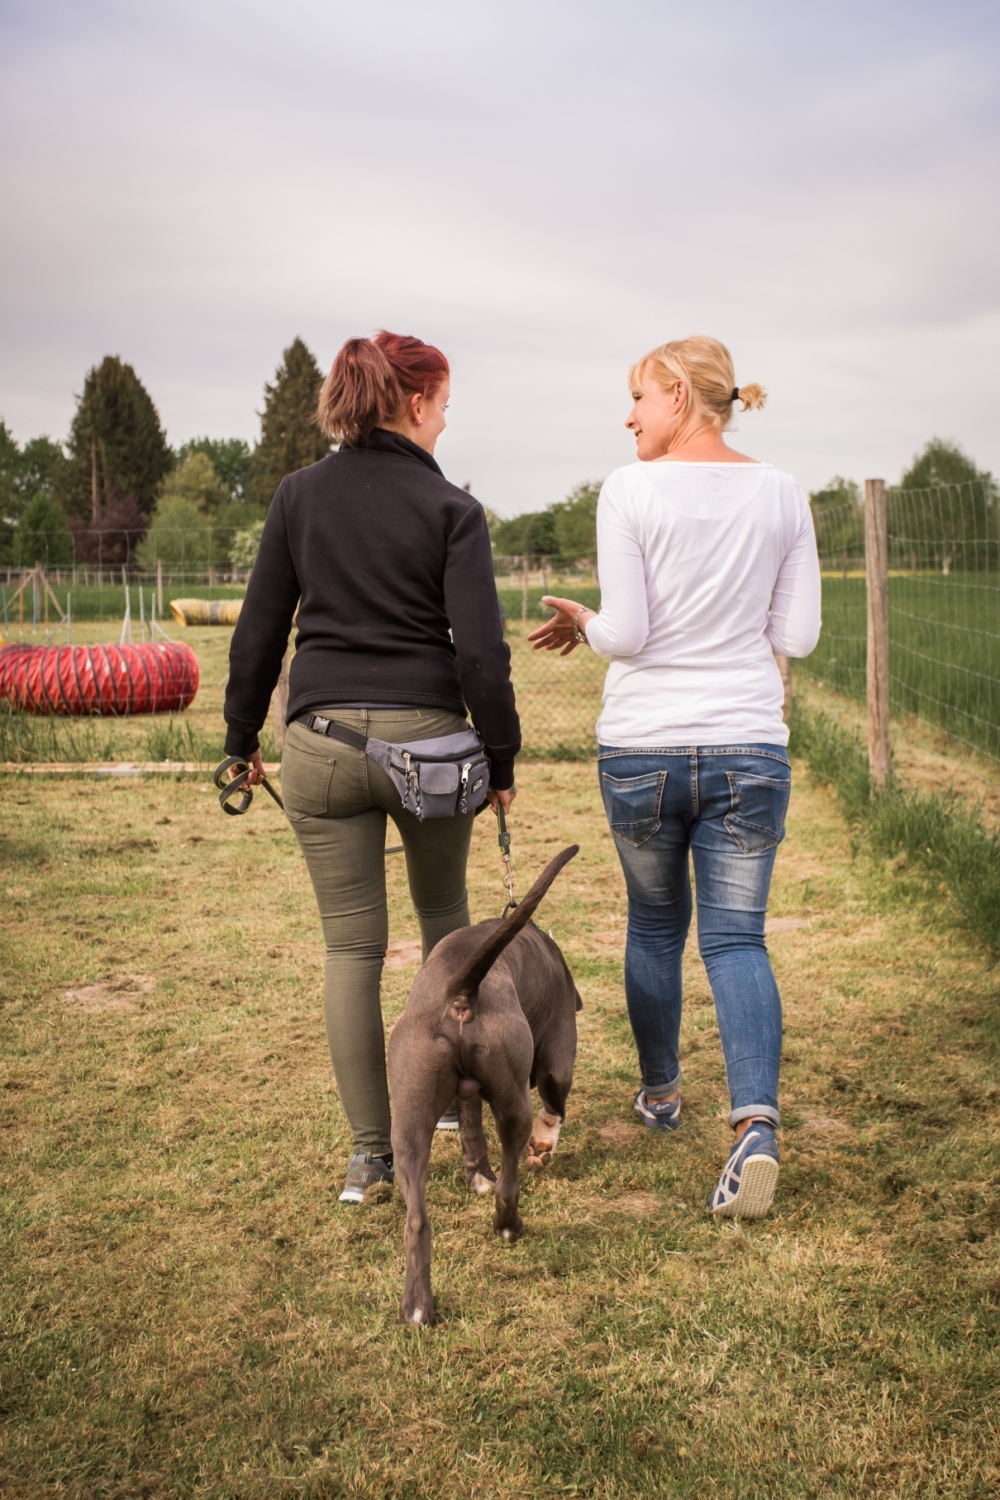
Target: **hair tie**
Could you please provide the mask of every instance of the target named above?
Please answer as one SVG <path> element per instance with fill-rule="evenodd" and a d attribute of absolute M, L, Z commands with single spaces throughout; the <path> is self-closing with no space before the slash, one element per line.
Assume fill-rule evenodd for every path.
<path fill-rule="evenodd" d="M 733 389 L 730 399 L 732 401 L 737 401 L 740 397 L 740 392 L 738 387 Z"/>

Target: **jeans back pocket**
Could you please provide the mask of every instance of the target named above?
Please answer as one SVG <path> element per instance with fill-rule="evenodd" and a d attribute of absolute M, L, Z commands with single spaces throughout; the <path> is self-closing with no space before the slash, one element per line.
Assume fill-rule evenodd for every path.
<path fill-rule="evenodd" d="M 776 847 L 785 837 L 784 822 L 790 794 L 790 774 L 779 779 L 732 771 L 726 773 L 730 784 L 731 810 L 724 820 L 724 826 L 744 853 L 762 853 Z"/>
<path fill-rule="evenodd" d="M 602 770 L 601 785 L 609 824 L 614 834 L 633 846 L 638 847 L 651 837 L 661 827 L 660 818 L 661 804 L 668 773 L 664 770 L 630 778 L 617 779 Z"/>

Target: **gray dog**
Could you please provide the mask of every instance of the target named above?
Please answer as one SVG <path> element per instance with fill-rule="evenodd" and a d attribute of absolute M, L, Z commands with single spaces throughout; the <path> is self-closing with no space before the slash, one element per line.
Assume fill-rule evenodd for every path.
<path fill-rule="evenodd" d="M 488 921 L 453 932 L 436 946 L 415 980 L 406 1008 L 393 1030 L 387 1054 L 393 1109 L 392 1143 L 396 1177 L 407 1205 L 405 1236 L 406 1273 L 400 1320 L 417 1325 L 432 1323 L 434 1312 L 430 1275 L 431 1236 L 426 1207 L 425 1184 L 436 1121 L 456 1094 L 465 1173 L 470 1190 L 496 1193 L 495 1231 L 510 1242 L 524 1231 L 518 1212 L 518 1161 L 527 1146 L 527 1165 L 536 1170 L 550 1162 L 564 1117 L 576 1051 L 576 1011 L 583 1006 L 559 947 L 529 921 L 558 872 L 579 850 L 574 844 L 552 860 L 518 907 L 505 919 Z M 482 1125 L 483 1098 L 492 1109 L 503 1152 L 498 1181 L 490 1168 Z M 537 1085 L 543 1106 L 533 1124 L 530 1089 Z"/>

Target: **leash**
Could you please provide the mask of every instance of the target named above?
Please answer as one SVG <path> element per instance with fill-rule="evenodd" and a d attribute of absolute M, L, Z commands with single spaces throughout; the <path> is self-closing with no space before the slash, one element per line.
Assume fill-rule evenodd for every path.
<path fill-rule="evenodd" d="M 230 815 L 241 815 L 247 812 L 253 800 L 253 791 L 247 783 L 250 772 L 250 766 L 242 757 L 232 756 L 223 760 L 216 768 L 213 774 L 213 780 L 216 787 L 220 789 L 219 802 L 224 812 Z M 283 811 L 284 805 L 280 796 L 273 788 L 266 778 L 261 784 Z M 226 773 L 233 767 L 238 768 L 240 774 L 227 782 L 223 780 Z M 231 799 L 238 793 L 242 794 L 239 805 L 231 805 Z"/>
<path fill-rule="evenodd" d="M 511 858 L 511 837 L 506 825 L 506 819 L 502 804 L 497 800 L 496 809 L 498 824 L 498 842 L 506 868 L 506 873 L 502 879 L 507 891 L 508 899 L 501 914 L 501 919 L 505 918 L 517 907 L 518 903 L 514 895 L 514 873 Z"/>

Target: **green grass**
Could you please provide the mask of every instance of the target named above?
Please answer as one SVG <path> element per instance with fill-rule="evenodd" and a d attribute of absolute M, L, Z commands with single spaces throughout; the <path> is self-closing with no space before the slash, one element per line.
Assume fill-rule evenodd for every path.
<path fill-rule="evenodd" d="M 890 706 L 894 715 L 918 717 L 945 730 L 961 742 L 1000 761 L 1000 578 L 986 572 L 945 575 L 902 575 L 889 578 Z M 864 578 L 825 576 L 823 580 L 823 628 L 817 649 L 797 667 L 835 690 L 863 700 L 866 689 L 866 594 Z"/>
<path fill-rule="evenodd" d="M 261 798 L 245 819 L 224 819 L 209 787 L 191 780 L 3 782 L 3 922 L 0 940 L 0 1488 L 6 1500 L 59 1494 L 77 1500 L 229 1500 L 591 1496 L 598 1500 L 880 1496 L 980 1500 L 1000 1488 L 1000 1076 L 997 980 L 939 903 L 852 856 L 846 827 L 832 792 L 798 775 L 772 893 L 770 947 L 786 1010 L 781 1178 L 774 1217 L 748 1226 L 710 1223 L 701 1210 L 727 1148 L 725 1079 L 707 980 L 693 950 L 686 958 L 684 1125 L 666 1141 L 637 1128 L 631 1109 L 636 1064 L 621 995 L 625 897 L 591 765 L 524 764 L 511 823 L 519 889 L 568 841 L 583 845 L 545 903 L 541 919 L 564 948 L 585 1002 L 568 1125 L 551 1169 L 524 1182 L 525 1240 L 509 1248 L 491 1236 L 489 1207 L 466 1193 L 455 1139 L 436 1139 L 428 1184 L 440 1324 L 418 1334 L 398 1328 L 403 1212 L 398 1194 L 357 1210 L 336 1204 L 349 1147 L 321 1034 L 322 943 L 311 891 L 295 841 L 274 805 Z M 401 956 L 383 977 L 386 1019 L 398 1014 L 415 971 L 408 957 L 416 931 L 400 862 L 387 862 L 391 938 Z M 469 869 L 473 915 L 494 915 L 503 900 L 496 837 L 480 819 Z"/>
<path fill-rule="evenodd" d="M 995 952 L 1000 952 L 1000 834 L 985 827 L 978 807 L 950 792 L 928 792 L 903 786 L 893 779 L 884 792 L 877 792 L 869 777 L 866 751 L 858 738 L 824 712 L 809 711 L 796 704 L 792 726 L 792 752 L 804 756 L 814 774 L 837 789 L 846 817 L 859 831 L 865 847 L 874 856 L 892 861 L 890 875 L 897 876 L 909 869 L 939 883 L 938 896 L 945 896 L 972 933 Z"/>
<path fill-rule="evenodd" d="M 61 584 L 49 581 L 62 610 L 66 609 L 67 594 L 71 595 L 71 620 L 83 622 L 122 620 L 125 612 L 125 588 L 121 583 L 98 586 L 94 584 Z M 225 599 L 244 598 L 246 585 L 212 584 L 185 581 L 169 582 L 164 583 L 164 621 L 170 626 L 169 599 L 192 598 Z M 17 586 L 4 586 L 8 602 L 8 625 L 5 635 L 8 640 L 19 639 L 18 607 L 11 603 Z M 155 590 L 155 579 L 142 582 L 147 619 L 150 613 Z M 134 624 L 138 629 L 140 608 L 138 583 L 131 584 L 131 602 Z M 25 629 L 30 637 L 32 604 L 30 587 L 24 594 Z M 39 629 L 44 632 L 44 601 L 39 600 Z M 49 602 L 49 629 L 56 624 L 57 615 Z"/>

